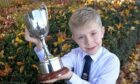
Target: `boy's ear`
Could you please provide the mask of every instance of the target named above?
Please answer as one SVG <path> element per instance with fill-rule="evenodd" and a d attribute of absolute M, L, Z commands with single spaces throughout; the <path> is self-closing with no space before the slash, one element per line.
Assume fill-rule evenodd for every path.
<path fill-rule="evenodd" d="M 74 41 L 73 33 L 71 37 Z"/>
<path fill-rule="evenodd" d="M 104 25 L 103 27 L 102 25 L 102 31 L 101 29 L 102 33 L 102 39 L 104 37 L 105 29 Z"/>
<path fill-rule="evenodd" d="M 73 34 L 71 37 L 73 41 L 74 40 L 75 41 Z"/>

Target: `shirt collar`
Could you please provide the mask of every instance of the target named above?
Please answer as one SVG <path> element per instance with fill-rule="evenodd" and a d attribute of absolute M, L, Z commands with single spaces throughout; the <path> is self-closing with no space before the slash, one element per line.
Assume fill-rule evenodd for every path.
<path fill-rule="evenodd" d="M 90 55 L 93 61 L 96 62 L 97 60 L 101 55 L 102 51 L 102 47 L 101 46 L 99 50 L 98 50 L 96 54 L 92 55 Z"/>
<path fill-rule="evenodd" d="M 96 54 L 92 55 L 90 55 L 93 61 L 96 62 L 98 58 L 99 58 L 102 51 L 102 47 L 100 47 Z M 83 60 L 85 56 L 89 54 L 85 53 L 83 55 Z"/>

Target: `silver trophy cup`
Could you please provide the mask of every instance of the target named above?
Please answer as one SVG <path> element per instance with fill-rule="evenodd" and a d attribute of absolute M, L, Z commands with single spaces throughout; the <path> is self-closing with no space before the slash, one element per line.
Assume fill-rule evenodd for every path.
<path fill-rule="evenodd" d="M 30 12 L 29 12 L 25 15 L 25 19 L 28 31 L 30 32 L 31 36 L 35 37 L 36 38 L 41 41 L 42 45 L 43 45 L 44 53 L 45 53 L 44 60 L 43 62 L 40 62 L 39 66 L 41 74 L 45 74 L 53 72 L 58 70 L 62 68 L 62 64 L 59 57 L 57 57 L 51 58 L 52 55 L 51 55 L 45 42 L 45 38 L 47 35 L 49 31 L 48 17 L 48 13 L 47 9 L 45 5 L 41 5 L 39 9 L 33 10 Z"/>

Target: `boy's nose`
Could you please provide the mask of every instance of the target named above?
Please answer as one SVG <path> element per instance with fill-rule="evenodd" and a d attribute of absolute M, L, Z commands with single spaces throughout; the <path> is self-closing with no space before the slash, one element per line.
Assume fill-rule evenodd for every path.
<path fill-rule="evenodd" d="M 87 45 L 91 45 L 93 42 L 93 38 L 89 37 L 87 37 L 85 43 Z"/>

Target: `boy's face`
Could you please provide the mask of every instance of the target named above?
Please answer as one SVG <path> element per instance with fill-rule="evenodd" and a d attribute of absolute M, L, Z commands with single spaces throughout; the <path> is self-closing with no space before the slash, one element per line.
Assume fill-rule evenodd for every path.
<path fill-rule="evenodd" d="M 91 55 L 95 54 L 101 46 L 102 44 L 102 39 L 104 35 L 104 28 L 99 25 L 100 24 L 94 23 L 92 22 L 91 24 L 91 22 L 79 28 L 73 28 L 72 31 L 72 36 L 73 40 L 77 43 L 82 50 Z"/>

